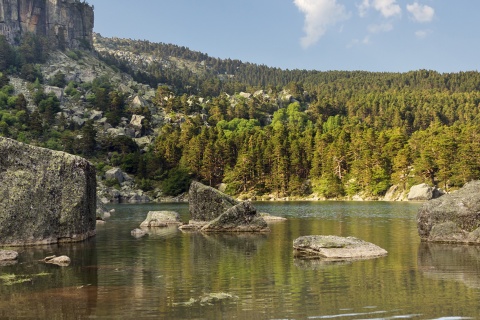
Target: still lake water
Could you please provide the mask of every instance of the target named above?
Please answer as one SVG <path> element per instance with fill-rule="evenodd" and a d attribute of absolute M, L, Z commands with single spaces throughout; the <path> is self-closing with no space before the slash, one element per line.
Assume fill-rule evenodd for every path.
<path fill-rule="evenodd" d="M 273 223 L 269 234 L 216 234 L 184 233 L 173 227 L 158 229 L 142 239 L 134 239 L 129 232 L 139 225 L 149 210 L 173 210 L 179 212 L 184 222 L 189 220 L 188 204 L 115 205 L 116 212 L 105 225 L 98 228 L 96 237 L 84 243 L 67 245 L 17 249 L 20 254 L 19 262 L 12 266 L 0 266 L 0 319 L 298 319 L 480 319 L 480 248 L 472 246 L 430 245 L 420 243 L 416 228 L 415 216 L 421 204 L 415 203 L 362 202 L 302 202 L 270 203 L 255 203 L 257 210 L 289 218 L 284 222 Z M 315 260 L 296 260 L 293 256 L 292 241 L 302 235 L 325 235 L 354 236 L 379 245 L 389 252 L 387 257 L 370 260 L 333 264 Z M 64 268 L 37 261 L 51 254 L 71 256 L 72 264 Z M 207 299 L 208 294 L 228 293 L 230 298 L 217 301 Z"/>

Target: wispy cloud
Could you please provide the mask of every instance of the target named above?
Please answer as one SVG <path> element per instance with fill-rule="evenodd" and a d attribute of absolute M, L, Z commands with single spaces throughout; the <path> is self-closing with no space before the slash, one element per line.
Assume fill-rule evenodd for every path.
<path fill-rule="evenodd" d="M 392 30 L 393 30 L 393 25 L 390 23 L 384 23 L 382 24 L 375 24 L 368 26 L 368 29 L 369 33 L 379 33 L 388 32 Z"/>
<path fill-rule="evenodd" d="M 415 32 L 415 36 L 419 39 L 423 39 L 430 35 L 433 32 L 430 30 L 419 30 Z"/>
<path fill-rule="evenodd" d="M 427 5 L 421 5 L 417 2 L 415 2 L 415 3 L 407 5 L 407 9 L 411 14 L 414 20 L 418 22 L 424 23 L 432 21 L 435 15 L 435 10 L 431 7 Z"/>
<path fill-rule="evenodd" d="M 294 3 L 301 12 L 305 14 L 305 23 L 304 27 L 305 35 L 301 40 L 301 44 L 305 49 L 316 43 L 326 32 L 329 27 L 334 25 L 349 18 L 350 16 L 344 5 L 338 4 L 336 0 L 294 0 Z"/>
<path fill-rule="evenodd" d="M 348 50 L 349 49 L 355 46 L 362 45 L 366 45 L 370 44 L 370 36 L 368 35 L 361 39 L 355 39 L 350 42 L 347 46 Z"/>
<path fill-rule="evenodd" d="M 400 15 L 402 11 L 401 7 L 397 4 L 396 0 L 364 0 L 358 7 L 359 13 L 361 17 L 365 16 L 368 9 L 372 7 L 381 13 L 383 17 L 388 18 Z"/>

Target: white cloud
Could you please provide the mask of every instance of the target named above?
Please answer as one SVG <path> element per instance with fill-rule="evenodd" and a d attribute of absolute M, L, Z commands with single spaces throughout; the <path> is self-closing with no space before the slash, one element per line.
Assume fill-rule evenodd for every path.
<path fill-rule="evenodd" d="M 360 17 L 364 17 L 369 9 L 373 7 L 373 8 L 381 13 L 385 18 L 389 18 L 394 16 L 401 15 L 401 7 L 397 4 L 396 0 L 363 0 L 361 4 L 357 6 Z"/>
<path fill-rule="evenodd" d="M 333 25 L 341 21 L 348 19 L 350 15 L 347 12 L 345 6 L 337 3 L 337 0 L 294 0 L 294 4 L 298 7 L 299 10 L 305 14 L 305 23 L 304 27 L 305 35 L 301 40 L 302 47 L 307 48 L 316 43 L 326 32 L 328 27 Z"/>
<path fill-rule="evenodd" d="M 400 6 L 396 3 L 396 0 L 373 0 L 373 7 L 380 12 L 386 18 L 392 17 L 398 15 L 400 15 L 402 10 L 401 10 Z"/>
<path fill-rule="evenodd" d="M 417 2 L 415 2 L 415 3 L 407 5 L 407 10 L 412 14 L 413 18 L 415 21 L 424 23 L 427 22 L 431 22 L 433 19 L 435 14 L 435 10 L 431 7 L 427 5 L 421 5 Z"/>
<path fill-rule="evenodd" d="M 415 32 L 415 36 L 419 39 L 423 39 L 425 38 L 433 32 L 430 30 L 419 30 Z"/>
<path fill-rule="evenodd" d="M 377 24 L 371 25 L 368 27 L 368 31 L 371 33 L 379 33 L 388 32 L 392 30 L 393 30 L 393 25 L 390 23 L 385 23 L 381 24 Z"/>
<path fill-rule="evenodd" d="M 360 45 L 366 45 L 370 44 L 370 36 L 367 35 L 367 36 L 362 39 L 355 39 L 350 42 L 347 46 L 348 50 L 349 49 L 355 46 Z"/>
<path fill-rule="evenodd" d="M 369 0 L 363 0 L 363 2 L 359 5 L 357 5 L 357 7 L 359 11 L 359 15 L 362 17 L 364 17 L 365 16 L 367 12 L 370 7 L 370 3 Z"/>

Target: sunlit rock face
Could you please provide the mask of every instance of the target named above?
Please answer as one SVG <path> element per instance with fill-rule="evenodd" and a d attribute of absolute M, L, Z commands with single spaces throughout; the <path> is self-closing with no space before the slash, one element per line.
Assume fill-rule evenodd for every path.
<path fill-rule="evenodd" d="M 83 1 L 77 0 L 0 0 L 0 34 L 4 34 L 11 44 L 17 44 L 22 35 L 28 32 L 47 37 L 51 44 L 64 48 L 91 48 L 93 45 L 93 37 L 94 15 L 93 7 Z"/>
<path fill-rule="evenodd" d="M 0 245 L 19 246 L 81 241 L 95 235 L 96 221 L 96 183 L 95 168 L 85 159 L 62 152 L 31 146 L 9 139 L 0 137 Z"/>
<path fill-rule="evenodd" d="M 434 242 L 480 244 L 480 181 L 473 181 L 468 183 L 458 191 L 424 203 L 417 215 L 417 224 L 419 235 L 423 241 Z"/>

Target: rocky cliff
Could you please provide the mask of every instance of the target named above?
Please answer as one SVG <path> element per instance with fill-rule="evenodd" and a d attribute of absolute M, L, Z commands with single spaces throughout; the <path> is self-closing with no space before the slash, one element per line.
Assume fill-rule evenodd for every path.
<path fill-rule="evenodd" d="M 6 36 L 10 43 L 16 44 L 21 36 L 28 32 L 48 37 L 50 41 L 60 47 L 73 48 L 78 48 L 82 47 L 91 48 L 93 45 L 93 36 L 94 16 L 93 7 L 80 0 L 0 0 L 0 33 Z"/>
<path fill-rule="evenodd" d="M 23 144 L 7 138 L 0 137 L 0 245 L 31 245 L 81 241 L 95 234 L 96 218 L 96 183 L 95 168 L 85 159 L 62 152 L 54 151 Z"/>

